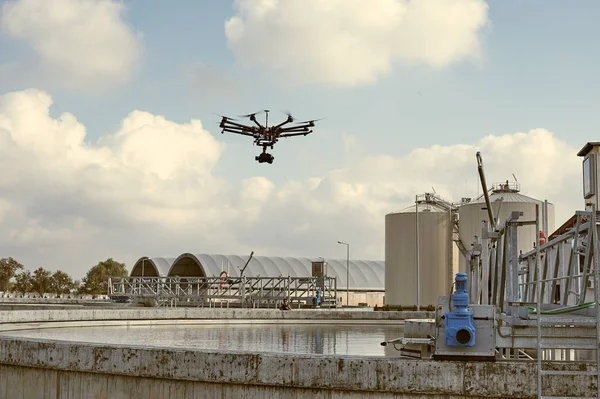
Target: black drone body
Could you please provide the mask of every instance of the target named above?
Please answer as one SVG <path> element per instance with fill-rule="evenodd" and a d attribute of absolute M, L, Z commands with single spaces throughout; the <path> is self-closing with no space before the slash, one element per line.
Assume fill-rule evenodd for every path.
<path fill-rule="evenodd" d="M 267 148 L 273 149 L 273 147 L 280 138 L 298 136 L 305 136 L 311 133 L 315 120 L 300 122 L 293 125 L 288 125 L 294 123 L 294 119 L 289 113 L 287 119 L 279 124 L 268 127 L 268 116 L 269 110 L 264 110 L 265 114 L 265 124 L 263 125 L 256 119 L 256 115 L 260 112 L 242 116 L 249 118 L 255 125 L 247 125 L 237 122 L 233 122 L 237 120 L 235 119 L 223 116 L 220 125 L 222 129 L 222 135 L 226 132 L 253 137 L 254 144 L 263 148 L 262 153 L 254 158 L 260 163 L 267 163 L 272 164 L 274 159 L 272 155 L 266 152 Z"/>

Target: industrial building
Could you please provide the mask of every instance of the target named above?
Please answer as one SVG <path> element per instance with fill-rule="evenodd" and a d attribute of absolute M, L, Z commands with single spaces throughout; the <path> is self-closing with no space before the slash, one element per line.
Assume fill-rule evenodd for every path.
<path fill-rule="evenodd" d="M 344 305 L 356 306 L 360 304 L 370 306 L 382 306 L 384 302 L 384 289 L 385 267 L 383 261 L 321 258 L 257 256 L 252 256 L 243 274 L 247 278 L 266 277 L 308 277 L 313 275 L 313 262 L 318 261 L 324 261 L 326 265 L 326 276 L 337 279 L 338 303 Z M 250 256 L 245 255 L 197 254 L 185 253 L 175 258 L 149 257 L 142 257 L 134 264 L 129 277 L 213 277 L 218 278 L 224 272 L 231 278 L 239 277 Z M 345 267 L 348 260 L 349 268 Z"/>
<path fill-rule="evenodd" d="M 355 306 L 362 305 L 404 310 L 434 309 L 439 297 L 450 293 L 456 272 L 465 272 L 471 255 L 477 251 L 484 223 L 489 223 L 490 213 L 496 222 L 505 220 L 515 211 L 522 212 L 522 219 L 534 220 L 536 204 L 542 209 L 543 230 L 548 238 L 555 229 L 554 204 L 521 194 L 519 183 L 506 182 L 493 184 L 488 196 L 491 212 L 487 208 L 485 196 L 481 195 L 477 199 L 462 198 L 460 202 L 452 202 L 434 193 L 427 193 L 416 196 L 414 204 L 399 211 L 385 215 L 385 261 L 361 260 L 349 260 L 348 270 L 346 266 L 347 259 L 295 257 L 253 256 L 244 271 L 244 276 L 249 278 L 266 277 L 313 277 L 313 262 L 324 260 L 327 266 L 326 275 L 336 280 L 336 300 L 338 305 Z M 175 257 L 141 257 L 133 266 L 129 277 L 218 277 L 225 273 L 230 277 L 241 277 L 240 272 L 248 260 L 249 255 L 196 254 L 185 253 Z M 525 251 L 533 250 L 537 237 L 535 226 L 523 226 L 520 232 L 518 246 Z"/>
<path fill-rule="evenodd" d="M 386 305 L 403 309 L 412 309 L 416 306 L 433 308 L 437 302 L 437 298 L 445 292 L 449 292 L 458 261 L 458 250 L 453 242 L 452 210 L 448 202 L 435 195 L 426 194 L 418 197 L 417 203 L 398 212 L 385 215 L 385 265 Z M 417 286 L 421 290 L 417 296 Z M 417 271 L 417 262 L 420 267 Z"/>
<path fill-rule="evenodd" d="M 433 193 L 426 193 L 415 197 L 415 204 L 399 211 L 385 215 L 385 277 L 386 305 L 390 308 L 411 309 L 417 306 L 423 309 L 433 309 L 438 301 L 438 297 L 451 293 L 454 276 L 457 272 L 467 272 L 467 263 L 474 252 L 478 253 L 484 223 L 491 223 L 484 194 L 473 200 L 464 197 L 460 202 L 452 202 Z M 518 182 L 506 182 L 493 184 L 488 196 L 491 208 L 491 215 L 497 224 L 505 220 L 515 211 L 522 212 L 521 220 L 536 220 L 536 204 L 542 211 L 542 229 L 547 237 L 555 230 L 554 204 L 521 194 Z M 539 238 L 534 225 L 522 226 L 519 234 L 518 247 L 526 252 L 532 249 Z"/>

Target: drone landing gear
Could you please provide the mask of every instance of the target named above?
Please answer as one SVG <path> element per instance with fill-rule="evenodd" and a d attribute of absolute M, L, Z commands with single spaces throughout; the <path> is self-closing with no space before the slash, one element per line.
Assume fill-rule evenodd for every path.
<path fill-rule="evenodd" d="M 267 146 L 263 147 L 263 151 L 260 155 L 255 157 L 255 160 L 259 162 L 260 163 L 267 163 L 272 164 L 274 159 L 274 157 L 270 154 L 266 152 L 266 147 Z"/>

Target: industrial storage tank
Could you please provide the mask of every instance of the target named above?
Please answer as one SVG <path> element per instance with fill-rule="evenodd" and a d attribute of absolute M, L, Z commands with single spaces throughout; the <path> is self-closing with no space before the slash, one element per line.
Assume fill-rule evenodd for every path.
<path fill-rule="evenodd" d="M 458 251 L 452 240 L 452 217 L 449 205 L 431 193 L 419 197 L 418 210 L 420 290 L 420 304 L 422 308 L 436 305 L 439 296 L 448 295 L 458 260 Z M 413 308 L 417 303 L 417 225 L 416 204 L 397 212 L 385 215 L 385 305 L 392 307 Z"/>
<path fill-rule="evenodd" d="M 539 205 L 540 230 L 544 230 L 544 200 L 538 200 L 520 193 L 520 183 L 506 182 L 493 184 L 489 196 L 493 216 L 497 219 L 499 225 L 503 224 L 513 211 L 523 212 L 523 216 L 518 217 L 520 221 L 534 221 L 536 217 L 536 204 Z M 475 235 L 481 240 L 483 220 L 490 222 L 485 201 L 485 197 L 482 195 L 474 201 L 464 203 L 459 206 L 459 237 L 466 249 L 471 250 Z M 539 232 L 536 232 L 535 225 L 526 225 L 518 228 L 518 248 L 524 252 L 532 250 L 539 236 Z M 550 235 L 555 229 L 555 217 L 554 204 L 547 202 L 547 227 L 546 236 Z M 461 255 L 459 265 L 460 272 L 466 272 L 466 258 Z"/>

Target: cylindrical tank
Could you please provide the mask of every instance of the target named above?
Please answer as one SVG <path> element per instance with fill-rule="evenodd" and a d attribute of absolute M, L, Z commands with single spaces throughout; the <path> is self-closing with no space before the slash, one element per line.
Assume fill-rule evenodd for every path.
<path fill-rule="evenodd" d="M 520 221 L 534 221 L 536 216 L 536 204 L 539 204 L 540 230 L 543 230 L 544 200 L 539 200 L 520 194 L 520 186 L 516 183 L 506 183 L 493 184 L 489 197 L 493 216 L 497 218 L 499 226 L 503 224 L 513 211 L 523 212 L 523 216 L 518 217 Z M 484 196 L 483 195 L 475 200 L 459 206 L 459 235 L 460 239 L 467 250 L 471 249 L 475 235 L 481 240 L 483 221 L 489 219 Z M 521 251 L 526 252 L 534 248 L 534 244 L 539 236 L 535 229 L 535 224 L 518 227 L 518 246 Z M 555 215 L 553 203 L 548 203 L 548 236 L 555 230 Z M 466 271 L 466 258 L 461 255 L 458 269 L 462 272 Z"/>
<path fill-rule="evenodd" d="M 419 241 L 420 301 L 421 308 L 437 305 L 439 296 L 449 295 L 458 255 L 452 240 L 452 222 L 450 210 L 433 202 L 424 201 L 418 204 Z M 385 305 L 392 306 L 411 307 L 417 305 L 417 219 L 414 205 L 398 212 L 387 214 L 385 218 Z"/>

